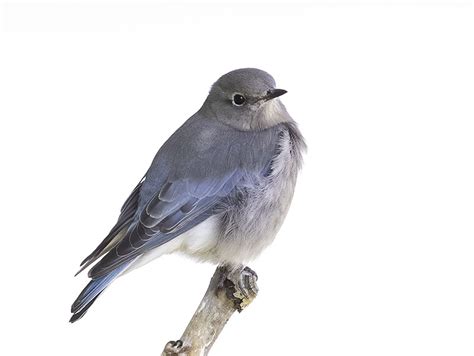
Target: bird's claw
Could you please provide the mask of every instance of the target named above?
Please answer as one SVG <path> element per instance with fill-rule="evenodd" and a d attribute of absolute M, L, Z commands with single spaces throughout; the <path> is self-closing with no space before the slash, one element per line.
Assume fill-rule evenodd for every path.
<path fill-rule="evenodd" d="M 166 344 L 164 352 L 165 355 L 178 355 L 182 354 L 183 350 L 183 341 L 181 340 L 178 340 L 174 341 L 170 341 Z"/>
<path fill-rule="evenodd" d="M 223 283 L 228 299 L 234 303 L 234 307 L 240 312 L 248 305 L 250 304 L 257 295 L 258 291 L 258 287 L 256 283 L 258 279 L 257 274 L 253 270 L 248 267 L 245 267 L 229 274 Z"/>

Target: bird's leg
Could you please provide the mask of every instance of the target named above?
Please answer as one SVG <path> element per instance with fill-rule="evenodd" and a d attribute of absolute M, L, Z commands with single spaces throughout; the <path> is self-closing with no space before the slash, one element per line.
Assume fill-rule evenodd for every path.
<path fill-rule="evenodd" d="M 233 302 L 236 310 L 240 312 L 248 305 L 250 304 L 257 295 L 258 291 L 257 282 L 258 278 L 257 274 L 251 269 L 242 265 L 229 267 L 227 266 L 222 268 L 227 268 L 227 274 L 222 284 L 226 292 L 227 298 Z"/>

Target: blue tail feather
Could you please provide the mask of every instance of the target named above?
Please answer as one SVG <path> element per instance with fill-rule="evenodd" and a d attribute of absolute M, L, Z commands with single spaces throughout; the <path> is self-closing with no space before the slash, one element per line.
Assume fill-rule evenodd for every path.
<path fill-rule="evenodd" d="M 74 315 L 71 317 L 70 322 L 72 323 L 80 319 L 94 302 L 97 298 L 105 289 L 109 285 L 123 272 L 135 261 L 132 260 L 120 266 L 113 270 L 108 274 L 96 279 L 91 280 L 88 284 L 83 290 L 74 302 L 71 307 L 71 311 Z"/>

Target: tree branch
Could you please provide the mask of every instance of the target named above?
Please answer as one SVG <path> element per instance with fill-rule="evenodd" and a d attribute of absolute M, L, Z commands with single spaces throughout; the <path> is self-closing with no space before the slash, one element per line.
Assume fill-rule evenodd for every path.
<path fill-rule="evenodd" d="M 200 304 L 189 323 L 180 340 L 168 342 L 165 347 L 162 356 L 206 356 L 227 322 L 235 311 L 242 311 L 247 305 L 251 303 L 258 293 L 258 289 L 256 285 L 257 275 L 248 267 L 243 268 L 231 269 L 225 266 L 219 266 L 212 277 L 208 288 Z"/>

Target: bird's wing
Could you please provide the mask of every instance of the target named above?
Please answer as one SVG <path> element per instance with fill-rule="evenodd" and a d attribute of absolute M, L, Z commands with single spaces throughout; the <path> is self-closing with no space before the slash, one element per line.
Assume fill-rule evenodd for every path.
<path fill-rule="evenodd" d="M 161 245 L 190 229 L 216 213 L 216 209 L 225 198 L 252 180 L 263 175 L 274 155 L 278 134 L 278 129 L 269 129 L 259 132 L 230 132 L 222 129 L 208 141 L 204 142 L 197 137 L 189 138 L 187 147 L 184 152 L 182 147 L 173 147 L 169 149 L 168 145 L 175 145 L 173 135 L 159 152 L 149 171 L 151 178 L 159 182 L 150 198 L 145 198 L 133 223 L 122 240 L 101 259 L 89 272 L 89 276 L 94 279 L 101 277 L 133 258 Z M 164 180 L 153 177 L 155 167 L 161 168 L 161 178 L 166 167 L 172 167 Z M 209 131 L 201 124 L 198 130 L 194 127 L 195 136 L 204 131 L 209 140 Z M 142 188 L 144 194 L 149 188 L 150 183 Z M 186 137 L 185 133 L 181 133 L 181 138 Z M 181 145 L 187 144 L 181 140 Z"/>
<path fill-rule="evenodd" d="M 133 221 L 138 206 L 139 192 L 145 178 L 144 176 L 131 193 L 122 206 L 119 217 L 116 223 L 101 243 L 95 248 L 93 252 L 84 259 L 80 264 L 81 268 L 76 274 L 77 275 L 98 259 L 117 245 L 124 236 L 124 232 L 130 225 Z"/>

